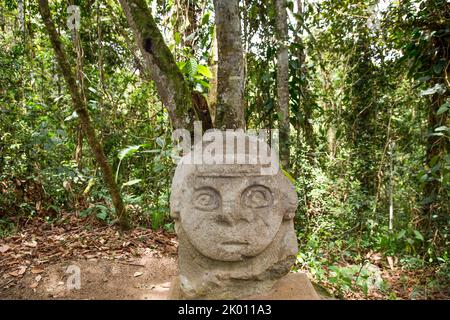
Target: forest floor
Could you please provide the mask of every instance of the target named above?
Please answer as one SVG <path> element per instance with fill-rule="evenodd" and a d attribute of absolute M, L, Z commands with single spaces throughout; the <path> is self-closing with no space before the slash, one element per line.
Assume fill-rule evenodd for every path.
<path fill-rule="evenodd" d="M 42 220 L 33 219 L 12 236 L 0 239 L 0 299 L 166 299 L 171 281 L 178 274 L 176 257 L 178 243 L 175 235 L 164 231 L 155 231 L 148 229 L 138 228 L 126 233 L 120 233 L 115 227 L 105 226 L 91 220 L 77 218 L 69 215 L 65 221 L 57 223 L 49 223 Z M 421 270 L 411 271 L 382 269 L 382 277 L 389 282 L 396 299 L 411 299 L 415 288 L 434 275 L 432 270 Z M 371 291 L 367 296 L 362 293 L 352 291 L 345 295 L 344 299 L 386 299 L 390 297 Z M 427 292 L 426 299 L 449 299 L 448 292 Z M 73 280 L 74 270 L 80 270 L 80 289 L 70 288 L 70 284 L 74 284 Z"/>
<path fill-rule="evenodd" d="M 121 234 L 113 227 L 99 225 L 92 221 L 86 222 L 73 217 L 65 223 L 56 225 L 34 220 L 15 235 L 0 240 L 0 299 L 165 299 L 172 279 L 177 273 L 176 255 L 177 243 L 175 235 L 164 232 L 147 229 L 136 229 L 130 232 Z M 67 284 L 76 284 L 71 278 L 77 266 L 80 271 L 80 288 L 71 288 Z"/>

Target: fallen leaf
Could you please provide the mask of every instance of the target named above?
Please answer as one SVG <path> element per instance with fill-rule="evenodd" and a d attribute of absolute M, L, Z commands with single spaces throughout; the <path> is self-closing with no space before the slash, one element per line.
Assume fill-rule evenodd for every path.
<path fill-rule="evenodd" d="M 41 277 L 43 276 L 39 275 L 35 277 L 35 281 L 38 282 L 43 278 Z"/>
<path fill-rule="evenodd" d="M 38 274 L 44 272 L 44 269 L 41 269 L 36 267 L 31 269 L 31 273 L 36 274 Z"/>
<path fill-rule="evenodd" d="M 39 281 L 32 283 L 29 287 L 33 289 L 34 289 L 39 285 Z"/>
<path fill-rule="evenodd" d="M 134 275 L 134 277 L 137 277 L 143 275 L 143 272 L 135 272 Z"/>
<path fill-rule="evenodd" d="M 4 253 L 6 252 L 11 248 L 7 245 L 3 245 L 1 246 L 0 247 L 0 253 Z"/>
<path fill-rule="evenodd" d="M 16 271 L 10 272 L 9 271 L 9 275 L 16 277 L 17 277 L 24 274 L 27 268 L 26 266 L 19 266 L 19 267 Z"/>
<path fill-rule="evenodd" d="M 20 275 L 24 274 L 27 268 L 27 266 L 20 266 L 18 272 L 19 276 Z"/>
<path fill-rule="evenodd" d="M 394 265 L 393 258 L 391 256 L 387 256 L 387 261 L 389 266 L 391 270 L 394 270 Z"/>
<path fill-rule="evenodd" d="M 122 247 L 126 247 L 131 244 L 130 243 L 129 241 L 125 241 L 122 245 Z"/>
<path fill-rule="evenodd" d="M 33 241 L 27 242 L 24 243 L 24 244 L 29 247 L 33 247 L 33 248 L 37 246 L 37 242 L 34 240 Z"/>

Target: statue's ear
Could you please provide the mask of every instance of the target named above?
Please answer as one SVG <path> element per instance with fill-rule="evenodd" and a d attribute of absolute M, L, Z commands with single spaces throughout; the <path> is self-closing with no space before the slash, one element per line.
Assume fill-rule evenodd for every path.
<path fill-rule="evenodd" d="M 291 207 L 286 209 L 283 217 L 284 220 L 291 220 L 295 217 L 296 207 L 297 206 L 293 206 Z"/>
<path fill-rule="evenodd" d="M 298 204 L 298 197 L 296 192 L 292 185 L 285 199 L 285 206 L 284 217 L 283 215 L 284 220 L 290 220 L 294 218 L 295 214 Z"/>
<path fill-rule="evenodd" d="M 173 219 L 178 220 L 180 216 L 180 212 L 178 211 L 171 210 L 170 214 Z"/>
<path fill-rule="evenodd" d="M 180 209 L 181 204 L 180 199 L 180 194 L 176 192 L 173 192 L 170 197 L 170 214 L 173 219 L 178 220 L 180 216 Z"/>

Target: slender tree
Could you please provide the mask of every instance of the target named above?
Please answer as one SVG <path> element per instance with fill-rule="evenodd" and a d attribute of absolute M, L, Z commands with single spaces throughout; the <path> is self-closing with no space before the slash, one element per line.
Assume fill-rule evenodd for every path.
<path fill-rule="evenodd" d="M 217 101 L 215 121 L 215 127 L 221 129 L 230 129 L 245 128 L 244 104 L 243 100 L 245 80 L 244 79 L 244 64 L 241 33 L 241 22 L 239 10 L 239 0 L 214 0 L 216 29 L 217 34 L 218 52 L 218 58 L 219 62 L 217 80 Z"/>
<path fill-rule="evenodd" d="M 59 66 L 71 96 L 73 107 L 80 119 L 85 136 L 98 164 L 102 171 L 104 180 L 111 195 L 112 200 L 120 226 L 124 229 L 129 229 L 129 223 L 128 216 L 121 197 L 119 189 L 114 179 L 112 171 L 104 152 L 102 145 L 98 139 L 93 125 L 91 121 L 87 107 L 78 87 L 74 73 L 68 61 L 64 47 L 59 37 L 51 17 L 50 9 L 48 4 L 48 0 L 39 0 L 39 9 L 55 54 Z"/>
<path fill-rule="evenodd" d="M 297 120 L 298 144 L 300 141 L 299 133 L 302 132 L 304 137 L 305 142 L 308 149 L 308 160 L 313 163 L 313 156 L 315 148 L 315 144 L 314 129 L 310 121 L 313 112 L 312 107 L 311 94 L 309 90 L 307 76 L 305 43 L 300 36 L 304 29 L 303 10 L 302 0 L 297 0 L 297 11 L 296 15 L 297 25 L 295 35 L 295 42 L 297 45 L 295 52 L 299 65 L 297 70 L 298 74 L 297 76 L 299 80 L 298 85 L 298 109 Z"/>
<path fill-rule="evenodd" d="M 218 62 L 218 55 L 217 40 L 216 33 L 214 30 L 212 41 L 211 55 L 210 56 L 209 67 L 211 71 L 212 76 L 210 80 L 210 88 L 208 94 L 208 104 L 211 116 L 212 122 L 215 123 L 216 108 L 217 100 L 217 84 Z"/>
<path fill-rule="evenodd" d="M 287 2 L 286 0 L 275 0 L 276 14 L 276 36 L 278 41 L 277 64 L 277 98 L 280 136 L 280 158 L 282 166 L 286 169 L 289 169 L 290 151 L 290 109 L 289 104 L 290 100 L 289 91 L 289 62 L 288 39 Z"/>

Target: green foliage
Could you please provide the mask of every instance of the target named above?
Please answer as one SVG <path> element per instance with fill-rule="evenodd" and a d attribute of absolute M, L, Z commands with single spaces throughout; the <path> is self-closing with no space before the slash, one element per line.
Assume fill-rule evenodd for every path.
<path fill-rule="evenodd" d="M 183 74 L 190 85 L 194 89 L 202 93 L 206 93 L 210 87 L 209 80 L 212 76 L 211 72 L 206 65 L 200 65 L 195 58 L 191 58 L 184 62 L 179 62 L 178 65 Z"/>
<path fill-rule="evenodd" d="M 84 217 L 88 216 L 89 215 L 94 215 L 101 220 L 106 221 L 112 216 L 112 210 L 109 208 L 103 205 L 99 204 L 96 204 L 80 212 L 79 216 Z"/>

